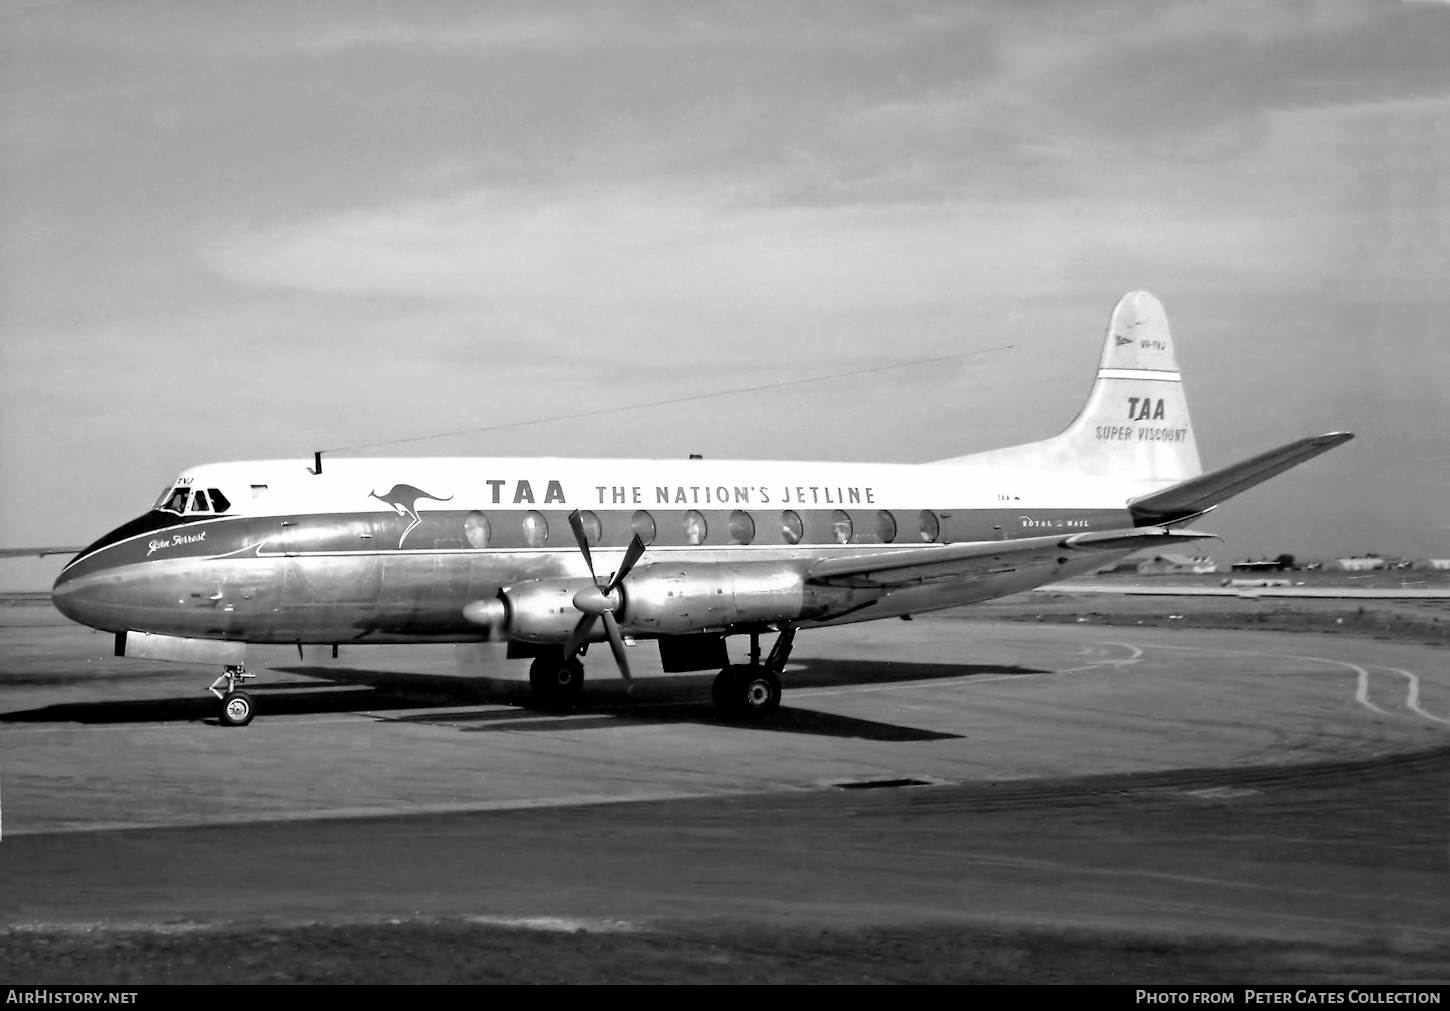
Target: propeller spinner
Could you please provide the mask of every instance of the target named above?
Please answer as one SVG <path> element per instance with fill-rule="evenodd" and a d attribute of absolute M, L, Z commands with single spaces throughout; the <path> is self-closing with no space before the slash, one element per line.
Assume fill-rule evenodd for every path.
<path fill-rule="evenodd" d="M 582 612 L 582 617 L 571 633 L 564 647 L 566 660 L 572 660 L 586 643 L 596 621 L 602 618 L 607 638 L 622 676 L 628 683 L 631 679 L 622 633 L 613 612 L 623 604 L 620 585 L 645 551 L 645 545 L 637 533 L 627 547 L 619 568 L 607 582 L 601 582 L 595 572 L 587 538 L 580 513 L 577 509 L 568 516 L 570 525 L 595 585 L 579 591 L 573 598 L 573 605 Z"/>

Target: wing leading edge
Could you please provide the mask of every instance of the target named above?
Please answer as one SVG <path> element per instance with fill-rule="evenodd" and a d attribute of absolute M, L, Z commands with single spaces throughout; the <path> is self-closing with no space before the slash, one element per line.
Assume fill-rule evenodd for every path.
<path fill-rule="evenodd" d="M 0 548 L 0 558 L 23 557 L 42 557 L 50 555 L 73 555 L 78 553 L 83 549 L 79 547 L 35 547 L 31 548 Z"/>
<path fill-rule="evenodd" d="M 1004 541 L 969 542 L 915 549 L 903 549 L 825 560 L 812 567 L 807 578 L 813 584 L 870 588 L 890 588 L 932 582 L 980 577 L 1041 564 L 1053 564 L 1088 553 L 1116 553 L 1216 537 L 1210 533 L 1148 526 L 1129 529 L 1027 538 Z"/>

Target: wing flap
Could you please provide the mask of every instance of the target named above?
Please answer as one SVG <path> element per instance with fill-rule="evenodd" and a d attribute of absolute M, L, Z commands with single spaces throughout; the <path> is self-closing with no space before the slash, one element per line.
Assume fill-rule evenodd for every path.
<path fill-rule="evenodd" d="M 1135 520 L 1145 524 L 1153 524 L 1191 518 L 1258 484 L 1352 439 L 1353 433 L 1333 432 L 1298 440 L 1204 475 L 1186 480 L 1162 490 L 1130 501 L 1128 507 Z"/>
<path fill-rule="evenodd" d="M 909 548 L 824 560 L 811 568 L 807 578 L 813 584 L 876 588 L 885 588 L 932 582 L 978 578 L 1046 564 L 1088 553 L 1118 553 L 1162 545 L 1186 542 L 1216 536 L 1203 532 L 1152 527 L 1025 538 L 1006 541 L 969 542 L 921 548 Z"/>

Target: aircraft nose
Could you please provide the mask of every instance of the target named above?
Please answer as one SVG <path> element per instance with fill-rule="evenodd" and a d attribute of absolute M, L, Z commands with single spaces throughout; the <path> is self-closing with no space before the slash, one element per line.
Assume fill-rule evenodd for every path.
<path fill-rule="evenodd" d="M 97 628 L 101 627 L 101 614 L 95 586 L 96 579 L 95 575 L 78 575 L 68 569 L 58 576 L 51 590 L 52 603 L 61 614 L 75 622 Z"/>
<path fill-rule="evenodd" d="M 54 582 L 51 592 L 53 605 L 66 617 L 81 624 L 104 630 L 115 631 L 127 627 L 117 610 L 124 605 L 121 583 L 125 580 L 118 579 L 116 569 L 132 560 L 119 545 L 145 529 L 148 518 L 143 517 L 108 533 L 75 556 L 63 569 Z M 114 548 L 123 552 L 118 556 L 107 550 Z"/>

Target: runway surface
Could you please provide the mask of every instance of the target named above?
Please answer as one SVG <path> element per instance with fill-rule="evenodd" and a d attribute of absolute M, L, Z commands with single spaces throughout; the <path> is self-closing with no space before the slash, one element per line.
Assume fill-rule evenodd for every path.
<path fill-rule="evenodd" d="M 1440 587 L 1401 588 L 1387 587 L 1365 587 L 1285 586 L 1265 585 L 1265 581 L 1249 581 L 1240 585 L 1208 586 L 1189 586 L 1164 583 L 1136 585 L 1123 582 L 1104 584 L 1081 582 L 1043 587 L 1034 592 L 1049 594 L 1112 594 L 1169 597 L 1214 596 L 1304 598 L 1370 600 L 1433 600 L 1450 599 L 1450 588 Z"/>
<path fill-rule="evenodd" d="M 650 646 L 637 649 L 638 687 L 600 675 L 579 711 L 553 714 L 524 708 L 526 664 L 502 664 L 452 647 L 344 647 L 340 659 L 269 650 L 256 690 L 260 716 L 243 730 L 215 725 L 206 669 L 109 657 L 110 641 L 37 606 L 0 608 L 0 783 L 3 794 L 3 923 L 26 931 L 184 924 L 378 924 L 393 919 L 686 934 L 752 923 L 773 930 L 1074 930 L 1202 944 L 1204 938 L 1345 947 L 1390 959 L 1386 977 L 1440 973 L 1450 935 L 1450 680 L 1443 648 L 1369 639 L 1279 633 L 970 621 L 948 616 L 801 633 L 780 714 L 755 725 L 718 722 L 708 703 L 710 676 L 663 676 Z M 590 677 L 612 665 L 596 651 Z"/>

